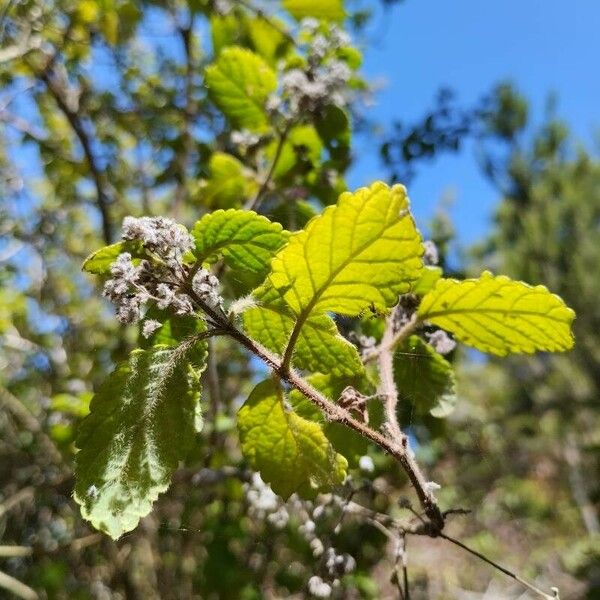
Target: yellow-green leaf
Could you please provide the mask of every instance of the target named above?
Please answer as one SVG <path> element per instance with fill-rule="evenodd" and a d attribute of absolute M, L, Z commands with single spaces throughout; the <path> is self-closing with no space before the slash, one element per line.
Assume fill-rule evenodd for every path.
<path fill-rule="evenodd" d="M 131 254 L 135 263 L 145 256 L 144 248 L 141 242 L 135 241 L 122 241 L 102 248 L 94 252 L 87 257 L 84 262 L 81 268 L 86 272 L 98 275 L 108 275 L 112 264 L 121 253 L 127 252 Z"/>
<path fill-rule="evenodd" d="M 346 474 L 347 460 L 335 451 L 324 434 L 319 424 L 302 418 L 286 406 L 282 390 L 278 383 L 272 380 L 266 380 L 256 386 L 247 400 L 238 413 L 238 429 L 243 453 L 252 468 L 259 471 L 263 480 L 271 485 L 273 490 L 286 500 L 292 493 L 297 493 L 304 497 L 311 498 L 320 492 L 325 492 L 342 483 Z"/>
<path fill-rule="evenodd" d="M 311 220 L 303 231 L 293 235 L 288 243 L 273 259 L 270 281 L 301 320 L 313 311 L 330 311 L 353 316 L 370 307 L 384 311 L 396 303 L 398 295 L 410 291 L 412 285 L 421 275 L 423 250 L 420 235 L 408 210 L 409 203 L 404 186 L 397 185 L 390 187 L 378 181 L 369 187 L 341 194 L 337 205 L 328 208 L 320 215 Z"/>
<path fill-rule="evenodd" d="M 306 17 L 311 17 L 324 20 L 339 21 L 343 19 L 345 15 L 343 1 L 341 0 L 283 0 L 283 6 L 295 19 L 300 20 Z"/>
<path fill-rule="evenodd" d="M 266 218 L 252 211 L 229 209 L 231 210 L 219 210 L 206 215 L 196 223 L 192 231 L 192 235 L 195 241 L 195 256 L 202 261 L 215 261 L 218 256 L 222 255 L 229 266 L 237 269 L 265 275 L 271 259 L 278 249 L 284 245 L 289 235 L 279 223 L 275 223 Z"/>
<path fill-rule="evenodd" d="M 267 97 L 277 89 L 276 75 L 266 62 L 258 55 L 244 48 L 232 46 L 222 49 L 215 63 L 206 68 L 205 79 L 209 95 L 214 102 L 231 122 L 233 126 L 253 130 L 261 129 L 267 124 L 267 118 L 264 108 Z"/>
<path fill-rule="evenodd" d="M 203 184 L 200 191 L 202 205 L 210 207 L 225 208 L 239 206 L 255 191 L 256 183 L 246 177 L 243 164 L 236 158 L 228 154 L 220 152 L 215 152 L 210 156 L 208 167 L 209 177 Z"/>
<path fill-rule="evenodd" d="M 514 281 L 505 276 L 495 276 L 485 271 L 480 278 L 461 281 L 450 279 L 440 279 L 432 290 L 424 296 L 418 311 L 418 317 L 453 333 L 458 340 L 479 350 L 502 356 L 511 353 L 532 353 L 536 351 L 562 351 L 570 349 L 573 345 L 571 326 L 575 313 L 565 305 L 561 298 L 551 293 L 543 286 L 531 286 L 519 281 Z"/>
<path fill-rule="evenodd" d="M 316 314 L 309 317 L 300 332 L 292 357 L 292 365 L 313 372 L 327 373 L 340 377 L 350 377 L 363 373 L 363 368 L 357 348 L 340 335 L 334 321 L 326 314 Z M 273 288 L 263 286 L 253 293 L 259 305 L 243 312 L 243 324 L 248 335 L 258 341 L 271 351 L 281 355 L 288 341 L 295 322 L 294 316 Z"/>

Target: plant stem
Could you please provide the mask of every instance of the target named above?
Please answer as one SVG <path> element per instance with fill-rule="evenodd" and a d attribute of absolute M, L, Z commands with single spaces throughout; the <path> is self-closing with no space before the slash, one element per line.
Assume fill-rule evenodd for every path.
<path fill-rule="evenodd" d="M 264 362 L 281 379 L 299 391 L 325 413 L 329 419 L 343 424 L 373 442 L 394 458 L 403 468 L 416 491 L 419 501 L 428 520 L 423 527 L 432 538 L 440 534 L 445 524 L 443 515 L 434 496 L 428 488 L 426 479 L 406 443 L 406 439 L 399 441 L 393 440 L 353 417 L 349 411 L 330 400 L 312 386 L 293 370 L 286 365 L 275 355 L 239 330 L 215 309 L 209 306 L 188 287 L 187 292 L 201 309 L 227 334 Z"/>

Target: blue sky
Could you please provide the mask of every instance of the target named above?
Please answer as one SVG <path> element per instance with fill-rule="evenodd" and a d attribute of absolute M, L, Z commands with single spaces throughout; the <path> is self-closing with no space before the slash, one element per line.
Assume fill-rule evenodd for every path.
<path fill-rule="evenodd" d="M 365 58 L 364 69 L 370 80 L 384 78 L 387 86 L 377 94 L 371 115 L 384 124 L 396 118 L 412 121 L 426 112 L 440 86 L 448 86 L 457 91 L 458 101 L 470 106 L 500 80 L 510 80 L 531 100 L 532 117 L 541 120 L 549 92 L 558 94 L 558 114 L 569 123 L 576 138 L 591 147 L 600 126 L 600 0 L 406 0 L 384 17 L 376 19 Z M 459 156 L 445 156 L 432 163 L 422 164 L 409 189 L 414 208 L 421 223 L 430 216 L 444 193 L 452 192 L 456 199 L 451 211 L 461 242 L 466 244 L 481 238 L 488 228 L 497 195 L 478 173 L 471 148 L 467 147 Z M 363 185 L 387 175 L 378 158 L 376 144 L 367 144 L 349 178 L 351 188 Z M 383 41 L 373 46 L 373 39 Z"/>

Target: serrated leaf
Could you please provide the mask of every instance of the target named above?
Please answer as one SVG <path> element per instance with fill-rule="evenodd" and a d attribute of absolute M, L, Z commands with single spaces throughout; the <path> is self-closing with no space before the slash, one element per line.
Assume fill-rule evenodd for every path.
<path fill-rule="evenodd" d="M 339 334 L 336 324 L 327 314 L 309 316 L 302 328 L 292 356 L 292 365 L 313 372 L 329 373 L 340 377 L 357 375 L 364 371 L 357 349 Z M 288 341 L 295 322 L 295 317 L 280 297 L 277 291 L 267 286 L 263 286 L 253 294 L 259 305 L 243 312 L 243 325 L 249 336 L 258 341 L 271 351 L 281 355 Z"/>
<path fill-rule="evenodd" d="M 283 229 L 281 225 L 270 221 L 265 217 L 249 211 L 231 209 L 229 210 L 219 210 L 206 215 L 199 220 L 192 229 L 192 235 L 195 241 L 195 254 L 198 260 L 213 262 L 220 254 L 231 268 L 248 271 L 264 275 L 273 256 L 287 241 L 289 233 Z"/>
<path fill-rule="evenodd" d="M 295 492 L 306 498 L 313 498 L 317 493 L 328 491 L 342 483 L 346 475 L 347 461 L 333 449 L 319 425 L 301 417 L 285 405 L 283 393 L 278 383 L 272 380 L 266 380 L 256 386 L 248 399 L 238 413 L 238 428 L 243 454 L 253 468 L 259 471 L 263 480 L 270 484 L 273 490 L 285 499 Z"/>
<path fill-rule="evenodd" d="M 395 382 L 400 396 L 414 404 L 414 408 L 421 414 L 429 412 L 435 417 L 442 418 L 451 413 L 454 408 L 456 401 L 455 378 L 452 366 L 428 344 L 417 336 L 410 336 L 406 342 L 397 348 L 393 358 Z"/>
<path fill-rule="evenodd" d="M 135 263 L 139 262 L 140 259 L 145 257 L 144 249 L 141 242 L 131 241 L 122 241 L 114 244 L 103 247 L 89 255 L 83 263 L 82 268 L 86 272 L 98 275 L 109 275 L 112 264 L 121 253 L 128 252 L 131 254 Z"/>
<path fill-rule="evenodd" d="M 485 271 L 480 278 L 461 281 L 441 278 L 431 292 L 424 296 L 418 311 L 418 317 L 453 333 L 458 340 L 479 350 L 501 356 L 511 353 L 532 353 L 536 351 L 562 351 L 570 349 L 573 345 L 571 326 L 575 314 L 559 297 L 551 293 L 543 286 L 531 286 L 519 281 L 514 281 L 505 276 L 495 276 Z"/>
<path fill-rule="evenodd" d="M 343 19 L 345 15 L 343 1 L 341 0 L 283 0 L 283 6 L 296 20 L 300 20 L 306 17 L 311 17 L 324 20 L 335 21 L 339 21 Z"/>
<path fill-rule="evenodd" d="M 319 216 L 311 220 L 303 231 L 293 235 L 287 245 L 273 259 L 269 280 L 276 289 L 280 290 L 288 304 L 302 322 L 312 311 L 329 311 L 352 316 L 370 307 L 384 311 L 396 303 L 398 295 L 407 292 L 420 276 L 422 268 L 421 256 L 423 251 L 420 235 L 408 210 L 409 203 L 404 186 L 397 185 L 390 188 L 385 183 L 378 182 L 367 188 L 362 188 L 353 193 L 347 192 L 341 195 L 337 205 L 328 208 Z"/>
<path fill-rule="evenodd" d="M 140 519 L 149 513 L 154 502 L 169 486 L 171 477 L 180 462 L 192 447 L 197 426 L 200 387 L 198 370 L 203 368 L 207 350 L 204 342 L 175 347 L 158 346 L 147 350 L 134 350 L 127 361 L 120 363 L 96 393 L 90 404 L 90 413 L 81 423 L 76 443 L 80 450 L 76 457 L 76 481 L 74 498 L 80 504 L 83 517 L 115 539 L 136 527 Z M 191 354 L 195 358 L 193 365 L 189 359 Z M 204 349 L 199 353 L 198 346 Z"/>
<path fill-rule="evenodd" d="M 230 121 L 234 127 L 246 128 L 252 130 L 259 130 L 267 124 L 267 118 L 264 108 L 267 97 L 277 89 L 277 81 L 275 73 L 261 57 L 244 48 L 232 46 L 223 49 L 219 55 L 216 62 L 206 68 L 205 79 L 209 95 L 213 101 Z"/>

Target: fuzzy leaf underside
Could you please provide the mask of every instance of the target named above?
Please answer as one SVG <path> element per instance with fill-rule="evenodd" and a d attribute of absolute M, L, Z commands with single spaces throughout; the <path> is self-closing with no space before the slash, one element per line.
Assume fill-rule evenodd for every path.
<path fill-rule="evenodd" d="M 272 380 L 265 380 L 256 386 L 238 413 L 238 428 L 243 454 L 253 469 L 259 471 L 263 480 L 271 485 L 272 490 L 285 499 L 295 492 L 306 498 L 313 498 L 317 493 L 329 491 L 344 480 L 346 474 L 347 460 L 335 451 L 321 429 L 320 425 L 301 417 L 285 405 L 285 400 L 279 384 Z"/>
<path fill-rule="evenodd" d="M 283 296 L 287 304 L 302 321 L 312 312 L 332 312 L 353 316 L 370 307 L 384 311 L 396 303 L 398 295 L 410 291 L 412 285 L 420 276 L 422 269 L 422 247 L 421 238 L 408 209 L 409 204 L 404 186 L 389 186 L 378 182 L 369 187 L 341 194 L 338 203 L 310 221 L 304 230 L 292 235 L 287 245 L 276 255 L 271 264 L 270 282 Z"/>
<path fill-rule="evenodd" d="M 261 57 L 247 49 L 239 47 L 232 46 L 222 49 L 215 63 L 207 67 L 205 71 L 205 80 L 209 95 L 213 101 L 234 126 L 251 130 L 260 130 L 267 124 L 267 118 L 264 107 L 267 97 L 277 89 L 277 81 L 275 73 Z"/>
<path fill-rule="evenodd" d="M 336 324 L 330 316 L 322 314 L 310 316 L 303 325 L 292 356 L 292 363 L 295 367 L 312 372 L 329 373 L 336 376 L 353 376 L 363 372 L 363 368 L 357 348 L 339 334 Z M 243 325 L 248 335 L 258 341 L 274 353 L 282 355 L 295 322 L 295 318 L 278 293 L 267 285 L 254 292 L 258 305 L 243 312 Z"/>
<path fill-rule="evenodd" d="M 416 410 L 420 413 L 430 412 L 434 416 L 440 418 L 448 416 L 453 410 L 456 403 L 455 375 L 451 364 L 435 351 L 432 347 L 417 336 L 410 336 L 406 342 L 397 348 L 394 354 L 394 375 L 397 388 L 401 397 L 406 399 L 414 404 Z"/>
<path fill-rule="evenodd" d="M 195 255 L 199 261 L 214 261 L 218 255 L 222 255 L 226 263 L 232 268 L 265 275 L 272 257 L 286 242 L 289 235 L 279 223 L 270 222 L 267 218 L 250 211 L 230 209 L 231 210 L 220 210 L 207 214 L 196 223 L 192 230 L 192 235 L 195 241 Z"/>
<path fill-rule="evenodd" d="M 175 347 L 157 346 L 147 350 L 134 350 L 127 361 L 120 363 L 102 385 L 92 400 L 89 414 L 81 423 L 76 443 L 80 450 L 76 457 L 76 481 L 74 498 L 80 504 L 83 517 L 114 539 L 135 528 L 141 518 L 149 513 L 155 500 L 169 487 L 171 477 L 180 462 L 191 449 L 198 426 L 198 404 L 200 396 L 199 371 L 204 368 L 206 349 L 204 342 Z"/>
<path fill-rule="evenodd" d="M 574 341 L 571 331 L 571 325 L 575 315 L 558 296 L 551 293 L 543 286 L 533 286 L 502 276 L 495 276 L 486 271 L 479 278 L 460 281 L 452 279 L 440 279 L 432 290 L 424 296 L 417 314 L 421 320 L 428 321 L 452 333 L 458 340 L 481 351 L 502 356 L 512 353 L 532 353 L 536 351 L 563 351 L 571 349 Z"/>

